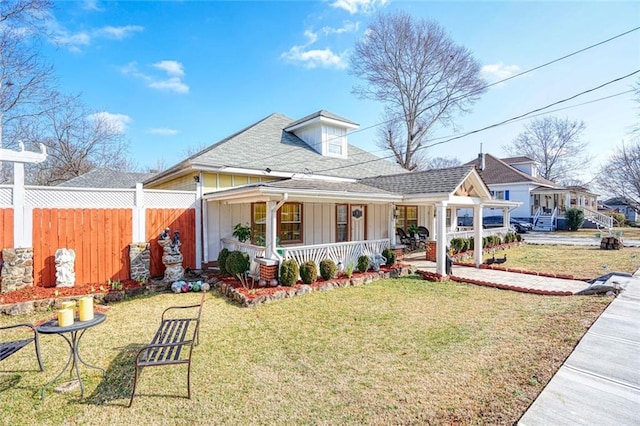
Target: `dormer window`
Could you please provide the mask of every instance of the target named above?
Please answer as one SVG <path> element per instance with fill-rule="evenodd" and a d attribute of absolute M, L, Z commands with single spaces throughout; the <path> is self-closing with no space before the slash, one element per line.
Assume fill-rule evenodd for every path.
<path fill-rule="evenodd" d="M 287 126 L 284 130 L 293 133 L 301 139 L 317 152 L 324 156 L 347 158 L 348 154 L 347 132 L 359 128 L 357 124 L 329 112 L 322 110 L 294 122 Z"/>
<path fill-rule="evenodd" d="M 342 128 L 338 128 L 330 126 L 323 126 L 324 133 L 323 150 L 323 155 L 346 156 L 346 129 Z"/>

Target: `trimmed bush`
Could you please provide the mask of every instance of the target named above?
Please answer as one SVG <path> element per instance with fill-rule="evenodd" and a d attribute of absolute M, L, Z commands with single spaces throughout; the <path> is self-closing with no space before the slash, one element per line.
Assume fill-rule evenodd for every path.
<path fill-rule="evenodd" d="M 329 280 L 334 278 L 336 274 L 337 270 L 337 266 L 333 260 L 329 259 L 325 259 L 320 262 L 320 276 L 325 280 Z"/>
<path fill-rule="evenodd" d="M 522 235 L 520 234 L 515 234 L 515 238 L 517 242 L 521 242 L 522 240 Z"/>
<path fill-rule="evenodd" d="M 383 249 L 382 256 L 385 257 L 386 261 L 385 265 L 388 266 L 393 266 L 396 262 L 397 255 L 396 255 L 395 251 L 389 248 Z"/>
<path fill-rule="evenodd" d="M 370 259 L 369 257 L 365 255 L 361 255 L 358 259 L 357 263 L 357 267 L 359 272 L 366 272 L 369 268 L 370 263 Z"/>
<path fill-rule="evenodd" d="M 605 215 L 612 217 L 614 220 L 614 226 L 619 227 L 620 227 L 624 226 L 626 222 L 626 218 L 624 213 L 612 212 L 606 212 Z"/>
<path fill-rule="evenodd" d="M 287 259 L 282 262 L 280 269 L 280 284 L 287 286 L 294 286 L 298 278 L 299 272 L 299 267 L 297 263 L 294 259 Z"/>
<path fill-rule="evenodd" d="M 574 208 L 570 208 L 565 213 L 565 217 L 567 221 L 567 224 L 569 231 L 576 231 L 581 228 L 584 222 L 584 214 L 582 210 Z"/>
<path fill-rule="evenodd" d="M 466 245 L 466 244 L 463 238 L 452 238 L 450 242 L 450 247 L 454 252 L 455 253 L 459 253 L 463 251 Z"/>
<path fill-rule="evenodd" d="M 226 267 L 226 261 L 228 256 L 230 252 L 227 248 L 223 248 L 219 253 L 217 261 L 218 262 L 218 266 L 222 275 L 228 275 L 228 273 Z"/>
<path fill-rule="evenodd" d="M 304 284 L 311 284 L 317 281 L 318 273 L 318 269 L 314 261 L 309 260 L 300 265 L 299 271 L 301 279 Z"/>
<path fill-rule="evenodd" d="M 239 279 L 241 275 L 246 273 L 250 267 L 250 260 L 248 254 L 240 251 L 233 251 L 229 253 L 225 262 L 225 268 L 228 273 Z"/>

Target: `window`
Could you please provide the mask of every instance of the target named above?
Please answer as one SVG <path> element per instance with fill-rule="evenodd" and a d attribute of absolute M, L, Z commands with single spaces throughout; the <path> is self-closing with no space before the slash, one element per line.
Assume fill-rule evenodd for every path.
<path fill-rule="evenodd" d="M 349 216 L 348 214 L 349 208 L 347 204 L 337 204 L 336 207 L 336 242 L 345 242 L 349 240 L 348 228 L 349 222 L 348 224 Z"/>
<path fill-rule="evenodd" d="M 406 232 L 408 232 L 408 228 L 411 224 L 418 226 L 417 213 L 418 209 L 417 206 L 396 206 L 396 210 L 399 212 L 396 222 L 396 227 L 401 228 Z"/>
<path fill-rule="evenodd" d="M 499 200 L 505 200 L 505 191 L 492 191 L 493 197 L 494 199 Z"/>
<path fill-rule="evenodd" d="M 325 131 L 326 135 L 325 138 L 327 145 L 327 153 L 336 155 L 341 156 L 345 154 L 343 151 L 344 147 L 344 143 L 346 132 L 346 130 L 344 129 L 329 126 L 325 126 Z"/>
<path fill-rule="evenodd" d="M 280 243 L 284 244 L 291 243 L 300 243 L 303 241 L 302 234 L 302 203 L 285 203 L 280 209 L 277 214 L 277 234 Z M 266 203 L 252 203 L 252 215 L 251 219 L 252 239 L 255 244 L 266 237 Z"/>

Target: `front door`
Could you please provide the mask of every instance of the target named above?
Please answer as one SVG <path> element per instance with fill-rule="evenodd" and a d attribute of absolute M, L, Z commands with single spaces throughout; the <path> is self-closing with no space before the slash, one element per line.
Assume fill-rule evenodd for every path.
<path fill-rule="evenodd" d="M 366 210 L 364 205 L 351 205 L 351 241 L 360 241 L 365 240 L 365 214 Z"/>

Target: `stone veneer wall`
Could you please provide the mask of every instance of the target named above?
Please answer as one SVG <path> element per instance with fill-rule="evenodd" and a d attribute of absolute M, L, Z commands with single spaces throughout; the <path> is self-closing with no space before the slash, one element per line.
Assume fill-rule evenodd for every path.
<path fill-rule="evenodd" d="M 0 273 L 0 293 L 5 293 L 21 289 L 25 287 L 32 287 L 34 282 L 33 275 L 33 248 L 8 248 L 2 250 L 2 254 L 3 260 L 2 269 Z"/>
<path fill-rule="evenodd" d="M 149 243 L 133 243 L 129 245 L 130 271 L 130 278 L 136 280 L 148 280 L 150 277 L 150 259 L 151 255 Z"/>

